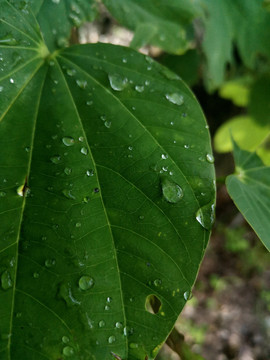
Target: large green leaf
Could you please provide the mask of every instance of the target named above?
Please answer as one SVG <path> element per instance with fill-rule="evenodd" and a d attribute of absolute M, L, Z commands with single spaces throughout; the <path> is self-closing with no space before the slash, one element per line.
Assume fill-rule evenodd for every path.
<path fill-rule="evenodd" d="M 234 141 L 234 156 L 236 168 L 236 173 L 227 177 L 226 183 L 229 194 L 245 218 L 252 227 L 267 249 L 270 251 L 270 225 L 269 221 L 270 215 L 270 187 L 269 183 L 270 175 L 270 167 L 266 167 L 261 160 L 255 153 L 251 153 L 240 149 Z"/>
<path fill-rule="evenodd" d="M 171 1 L 163 0 L 150 0 L 146 1 L 136 0 L 102 0 L 114 17 L 122 24 L 135 31 L 135 37 L 133 41 L 133 46 L 137 48 L 149 43 L 158 46 L 166 51 L 171 53 L 180 54 L 184 52 L 194 44 L 191 22 L 197 14 L 198 8 L 195 3 L 188 0 L 175 0 Z"/>
<path fill-rule="evenodd" d="M 0 360 L 60 360 L 153 359 L 172 328 L 189 295 L 206 247 L 213 218 L 213 206 L 215 193 L 213 160 L 206 122 L 195 98 L 182 82 L 168 70 L 148 58 L 129 49 L 110 45 L 81 45 L 49 54 L 42 40 L 31 12 L 20 12 L 6 1 L 0 0 L 0 45 L 1 62 L 0 89 L 0 140 L 1 144 L 0 167 Z M 155 311 L 151 311 L 151 299 L 155 299 Z"/>

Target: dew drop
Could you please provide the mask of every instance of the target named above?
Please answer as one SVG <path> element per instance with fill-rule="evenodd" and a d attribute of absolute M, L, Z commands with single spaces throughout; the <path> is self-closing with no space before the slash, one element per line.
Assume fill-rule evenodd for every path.
<path fill-rule="evenodd" d="M 81 227 L 81 223 L 79 222 L 78 222 L 74 225 L 78 228 Z"/>
<path fill-rule="evenodd" d="M 111 122 L 109 121 L 105 121 L 104 123 L 105 127 L 110 128 L 111 126 Z"/>
<path fill-rule="evenodd" d="M 139 347 L 140 346 L 136 343 L 130 343 L 129 346 L 131 349 L 135 349 Z"/>
<path fill-rule="evenodd" d="M 69 343 L 70 339 L 66 336 L 63 336 L 62 338 L 62 342 L 65 344 Z"/>
<path fill-rule="evenodd" d="M 160 286 L 162 284 L 162 280 L 160 279 L 155 279 L 154 282 L 153 282 L 156 287 Z"/>
<path fill-rule="evenodd" d="M 84 290 L 88 290 L 93 287 L 94 283 L 94 279 L 92 277 L 85 275 L 83 276 L 79 279 L 79 285 L 80 289 L 86 291 Z"/>
<path fill-rule="evenodd" d="M 200 224 L 203 227 L 207 230 L 211 230 L 212 227 L 215 219 L 215 214 L 214 216 L 215 210 L 215 205 L 212 203 L 210 203 L 198 209 L 197 213 L 196 214 L 196 219 Z"/>
<path fill-rule="evenodd" d="M 124 78 L 118 74 L 113 74 L 108 76 L 109 78 L 110 85 L 113 90 L 117 91 L 121 91 L 126 87 L 127 83 L 127 79 L 125 78 Z"/>
<path fill-rule="evenodd" d="M 185 300 L 187 301 L 191 299 L 192 297 L 192 292 L 188 290 L 189 291 L 184 292 L 184 296 L 183 294 Z"/>
<path fill-rule="evenodd" d="M 184 101 L 183 96 L 177 93 L 173 93 L 169 94 L 166 94 L 165 96 L 168 101 L 174 104 L 179 106 L 183 104 Z"/>
<path fill-rule="evenodd" d="M 73 296 L 70 284 L 67 282 L 62 282 L 59 287 L 58 296 L 64 300 L 67 306 L 71 306 L 80 305 L 80 301 L 79 301 L 73 297 L 75 296 Z"/>
<path fill-rule="evenodd" d="M 89 177 L 94 175 L 94 171 L 95 170 L 91 169 L 86 171 L 86 175 Z"/>
<path fill-rule="evenodd" d="M 99 321 L 99 327 L 101 328 L 105 326 L 106 324 L 104 320 L 100 320 L 102 321 Z"/>
<path fill-rule="evenodd" d="M 91 106 L 93 103 L 93 101 L 92 100 L 88 100 L 86 103 L 87 106 Z"/>
<path fill-rule="evenodd" d="M 66 73 L 67 71 L 67 75 L 72 76 L 74 76 L 76 74 L 76 70 L 74 69 L 67 69 Z"/>
<path fill-rule="evenodd" d="M 162 181 L 162 192 L 165 199 L 167 201 L 171 203 L 177 203 L 183 196 L 183 191 L 181 187 L 179 185 L 172 181 L 167 178 L 163 178 Z"/>
<path fill-rule="evenodd" d="M 68 346 L 64 347 L 63 351 L 63 355 L 69 357 L 73 356 L 74 354 L 74 349 L 72 347 Z"/>
<path fill-rule="evenodd" d="M 56 155 L 50 158 L 51 162 L 55 164 L 59 164 L 61 161 L 61 156 L 60 155 Z"/>
<path fill-rule="evenodd" d="M 70 168 L 66 168 L 65 167 L 64 172 L 66 175 L 70 175 L 72 171 L 72 169 Z"/>
<path fill-rule="evenodd" d="M 162 154 L 161 157 L 163 160 L 167 159 L 168 157 L 168 155 L 166 154 Z"/>
<path fill-rule="evenodd" d="M 108 343 L 111 344 L 115 342 L 116 340 L 115 336 L 110 336 L 108 339 Z"/>
<path fill-rule="evenodd" d="M 22 197 L 24 196 L 24 185 L 22 185 L 18 187 L 17 190 L 16 189 L 18 195 Z"/>
<path fill-rule="evenodd" d="M 116 322 L 115 327 L 119 329 L 121 329 L 123 326 L 124 325 L 120 322 Z"/>
<path fill-rule="evenodd" d="M 11 79 L 9 80 L 11 84 L 15 84 L 13 83 L 15 82 L 13 78 L 9 78 Z"/>
<path fill-rule="evenodd" d="M 65 137 L 62 139 L 62 143 L 63 141 L 64 145 L 69 146 L 73 146 L 75 142 L 74 139 L 75 138 L 69 137 Z"/>
<path fill-rule="evenodd" d="M 208 153 L 206 156 L 206 158 L 207 162 L 212 163 L 210 164 L 214 163 L 214 156 L 212 154 Z"/>
<path fill-rule="evenodd" d="M 13 286 L 13 284 L 10 273 L 8 273 L 10 272 L 6 270 L 2 273 L 1 278 L 1 285 L 3 289 L 3 290 L 7 290 Z"/>
<path fill-rule="evenodd" d="M 80 151 L 81 151 L 82 154 L 87 155 L 88 153 L 88 149 L 86 147 L 82 147 Z"/>
<path fill-rule="evenodd" d="M 0 44 L 3 45 L 9 45 L 13 46 L 18 45 L 18 43 L 16 39 L 12 36 L 13 35 L 9 33 L 4 36 L 0 38 Z"/>
<path fill-rule="evenodd" d="M 82 89 L 85 89 L 87 85 L 87 81 L 85 80 L 76 80 L 76 84 Z"/>
<path fill-rule="evenodd" d="M 38 276 L 40 276 L 38 272 L 34 272 L 33 275 L 33 277 L 36 279 L 40 277 Z"/>
<path fill-rule="evenodd" d="M 112 298 L 111 297 L 107 297 L 106 302 L 108 303 L 112 302 Z"/>
<path fill-rule="evenodd" d="M 73 190 L 68 189 L 64 189 L 62 192 L 63 194 L 66 198 L 75 200 L 77 198 L 70 192 Z"/>
<path fill-rule="evenodd" d="M 5 197 L 6 196 L 6 192 L 2 191 L 0 191 L 0 197 Z"/>
<path fill-rule="evenodd" d="M 2 87 L 4 86 L 0 86 L 0 92 L 2 92 L 4 88 Z"/>
<path fill-rule="evenodd" d="M 52 267 L 56 264 L 56 260 L 54 259 L 46 259 L 45 261 L 45 265 L 47 268 L 51 268 Z"/>
<path fill-rule="evenodd" d="M 142 85 L 143 86 L 136 85 L 135 88 L 136 91 L 140 93 L 142 93 L 144 90 L 144 86 Z"/>

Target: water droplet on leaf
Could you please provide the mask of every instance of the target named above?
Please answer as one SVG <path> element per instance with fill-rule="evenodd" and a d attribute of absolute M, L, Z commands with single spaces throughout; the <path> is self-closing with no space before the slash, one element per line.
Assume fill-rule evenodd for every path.
<path fill-rule="evenodd" d="M 76 84 L 82 89 L 85 89 L 87 86 L 87 81 L 85 80 L 76 80 Z"/>
<path fill-rule="evenodd" d="M 70 340 L 67 336 L 63 336 L 62 338 L 62 342 L 65 344 L 67 344 Z"/>
<path fill-rule="evenodd" d="M 61 156 L 60 155 L 56 155 L 50 158 L 51 162 L 55 164 L 59 164 L 61 161 Z"/>
<path fill-rule="evenodd" d="M 142 93 L 144 90 L 144 86 L 142 85 L 143 86 L 136 85 L 135 88 L 136 91 L 140 93 Z"/>
<path fill-rule="evenodd" d="M 184 101 L 183 96 L 177 93 L 170 93 L 172 94 L 167 94 L 165 95 L 167 100 L 172 103 L 179 106 L 182 105 Z"/>
<path fill-rule="evenodd" d="M 77 198 L 70 192 L 73 190 L 65 189 L 62 191 L 63 194 L 66 198 L 75 200 Z"/>
<path fill-rule="evenodd" d="M 64 145 L 69 146 L 73 146 L 75 142 L 73 138 L 71 137 L 64 137 L 62 140 L 62 143 L 63 141 Z"/>
<path fill-rule="evenodd" d="M 113 90 L 117 91 L 121 91 L 125 88 L 127 83 L 127 79 L 125 78 L 124 78 L 118 74 L 113 74 L 108 76 L 109 77 L 109 81 L 111 86 Z"/>
<path fill-rule="evenodd" d="M 81 149 L 81 153 L 85 155 L 89 154 L 88 153 L 88 149 L 86 147 L 82 147 Z"/>
<path fill-rule="evenodd" d="M 64 300 L 68 307 L 69 306 L 80 305 L 80 301 L 79 301 L 76 299 L 74 297 L 72 293 L 71 286 L 68 282 L 62 282 L 59 287 L 58 296 Z"/>
<path fill-rule="evenodd" d="M 0 44 L 3 45 L 9 45 L 13 46 L 18 45 L 18 41 L 13 37 L 11 33 L 7 33 L 9 34 L 4 35 L 6 36 L 0 37 Z"/>
<path fill-rule="evenodd" d="M 206 156 L 206 158 L 207 162 L 212 163 L 210 164 L 214 163 L 214 156 L 212 154 L 208 153 Z"/>
<path fill-rule="evenodd" d="M 1 285 L 3 289 L 3 290 L 7 290 L 12 287 L 13 283 L 9 271 L 6 270 L 2 273 L 1 278 Z"/>
<path fill-rule="evenodd" d="M 74 354 L 74 349 L 72 347 L 68 346 L 64 347 L 63 351 L 63 355 L 69 357 L 73 356 Z"/>
<path fill-rule="evenodd" d="M 188 291 L 185 292 L 184 295 L 183 294 L 185 300 L 187 301 L 191 299 L 192 297 L 192 292 L 188 290 Z"/>
<path fill-rule="evenodd" d="M 162 191 L 163 195 L 166 200 L 167 201 L 171 203 L 177 203 L 183 196 L 183 191 L 181 187 L 179 185 L 172 181 L 166 178 L 163 178 L 162 181 L 161 186 L 162 184 Z"/>
<path fill-rule="evenodd" d="M 111 344 L 115 342 L 116 340 L 115 336 L 110 336 L 108 339 L 108 343 Z"/>
<path fill-rule="evenodd" d="M 64 172 L 66 175 L 70 175 L 72 171 L 72 169 L 70 168 L 66 168 L 65 167 Z"/>
<path fill-rule="evenodd" d="M 105 326 L 105 322 L 106 321 L 102 320 L 100 321 L 99 322 L 99 327 L 101 328 Z"/>
<path fill-rule="evenodd" d="M 86 276 L 82 276 L 79 280 L 79 285 L 80 289 L 85 291 L 86 290 L 90 289 L 94 285 L 94 281 L 92 277 L 88 276 L 84 275 Z"/>
<path fill-rule="evenodd" d="M 212 227 L 215 219 L 214 213 L 215 211 L 215 205 L 212 203 L 210 203 L 198 209 L 197 213 L 196 214 L 196 220 L 207 230 L 211 230 Z"/>
<path fill-rule="evenodd" d="M 123 324 L 120 322 L 116 322 L 115 327 L 119 329 L 123 327 Z"/>
<path fill-rule="evenodd" d="M 55 259 L 46 259 L 45 262 L 45 266 L 48 268 L 50 268 L 55 265 L 56 261 Z"/>
<path fill-rule="evenodd" d="M 94 175 L 94 170 L 90 169 L 92 170 L 87 170 L 86 173 L 87 176 L 89 177 Z"/>

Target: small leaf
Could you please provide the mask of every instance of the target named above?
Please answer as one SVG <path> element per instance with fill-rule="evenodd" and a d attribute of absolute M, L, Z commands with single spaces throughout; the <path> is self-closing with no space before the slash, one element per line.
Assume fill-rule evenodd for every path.
<path fill-rule="evenodd" d="M 234 202 L 245 218 L 252 227 L 267 249 L 270 251 L 270 224 L 269 220 L 270 216 L 270 187 L 269 183 L 270 175 L 270 167 L 264 166 L 260 158 L 255 153 L 251 153 L 240 149 L 238 145 L 234 142 L 234 156 L 236 168 L 236 173 L 227 177 L 226 181 L 226 185 L 229 193 Z"/>

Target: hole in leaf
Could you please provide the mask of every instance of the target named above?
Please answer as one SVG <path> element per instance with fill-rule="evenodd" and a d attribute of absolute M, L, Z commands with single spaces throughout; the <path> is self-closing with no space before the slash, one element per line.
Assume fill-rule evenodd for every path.
<path fill-rule="evenodd" d="M 146 309 L 149 313 L 156 314 L 160 311 L 162 304 L 159 298 L 156 296 L 152 294 L 150 295 L 148 295 L 146 299 L 145 306 Z"/>

